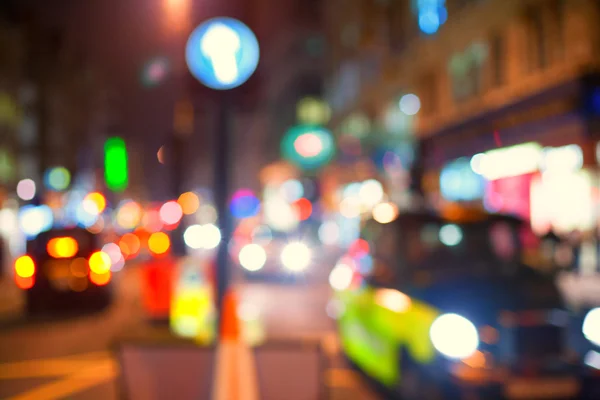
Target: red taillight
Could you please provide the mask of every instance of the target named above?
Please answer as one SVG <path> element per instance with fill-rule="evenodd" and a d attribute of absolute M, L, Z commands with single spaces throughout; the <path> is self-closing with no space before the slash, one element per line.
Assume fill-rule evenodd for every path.
<path fill-rule="evenodd" d="M 23 289 L 28 289 L 32 288 L 35 282 L 35 278 L 34 276 L 28 277 L 21 277 L 17 275 L 15 275 L 15 281 L 18 288 Z"/>

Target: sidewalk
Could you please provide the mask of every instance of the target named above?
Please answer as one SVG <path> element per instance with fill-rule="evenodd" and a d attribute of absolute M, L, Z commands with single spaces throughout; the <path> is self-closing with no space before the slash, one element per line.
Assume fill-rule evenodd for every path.
<path fill-rule="evenodd" d="M 22 314 L 24 305 L 24 297 L 22 292 L 10 277 L 4 276 L 0 278 L 0 321 L 15 319 Z"/>

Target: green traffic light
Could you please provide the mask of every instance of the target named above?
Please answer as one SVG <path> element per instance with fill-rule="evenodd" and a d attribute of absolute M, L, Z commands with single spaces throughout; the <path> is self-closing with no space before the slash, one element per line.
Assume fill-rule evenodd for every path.
<path fill-rule="evenodd" d="M 107 140 L 104 147 L 105 153 L 105 182 L 109 190 L 116 192 L 122 192 L 128 187 L 128 157 L 125 142 L 122 138 L 114 137 Z"/>

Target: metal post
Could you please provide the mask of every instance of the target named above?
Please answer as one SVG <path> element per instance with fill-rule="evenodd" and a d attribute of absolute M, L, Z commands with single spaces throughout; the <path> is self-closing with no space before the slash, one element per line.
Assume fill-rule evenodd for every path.
<path fill-rule="evenodd" d="M 171 152 L 169 161 L 171 165 L 171 178 L 173 199 L 176 200 L 183 191 L 184 161 L 185 153 L 185 138 L 175 132 L 175 133 L 171 135 Z M 183 240 L 183 226 L 181 222 L 171 235 L 172 247 L 172 253 L 176 256 L 185 256 L 185 246 Z"/>
<path fill-rule="evenodd" d="M 217 293 L 218 327 L 221 324 L 223 299 L 228 288 L 230 276 L 228 265 L 228 247 L 231 236 L 231 217 L 228 208 L 230 153 L 230 107 L 228 100 L 227 92 L 219 93 L 218 114 L 217 126 L 215 131 L 213 160 L 214 170 L 214 200 L 217 211 L 219 228 L 221 233 L 221 240 L 218 249 L 215 267 L 216 267 L 215 275 L 216 279 Z"/>

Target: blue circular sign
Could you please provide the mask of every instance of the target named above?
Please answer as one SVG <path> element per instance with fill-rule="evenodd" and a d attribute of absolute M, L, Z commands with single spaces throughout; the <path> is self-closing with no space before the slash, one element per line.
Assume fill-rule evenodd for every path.
<path fill-rule="evenodd" d="M 257 39 L 253 32 L 243 23 L 235 19 L 224 17 L 218 17 L 207 21 L 196 28 L 189 37 L 186 47 L 186 62 L 190 71 L 201 83 L 210 88 L 218 90 L 228 90 L 239 86 L 248 80 L 256 69 L 259 59 L 259 47 Z"/>

